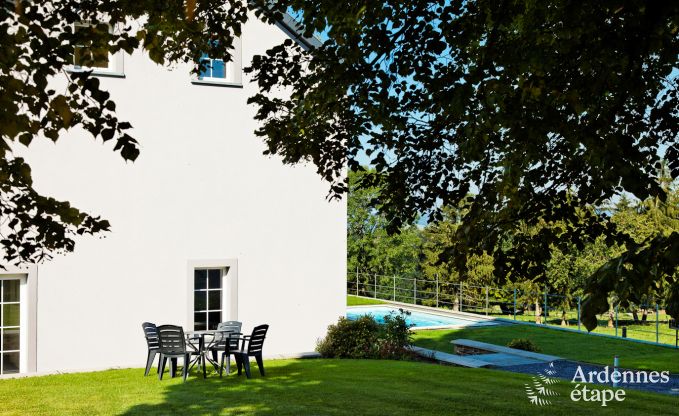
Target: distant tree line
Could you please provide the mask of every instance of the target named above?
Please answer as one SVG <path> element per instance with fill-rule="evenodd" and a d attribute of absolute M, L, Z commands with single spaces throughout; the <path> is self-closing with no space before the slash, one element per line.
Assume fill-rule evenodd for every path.
<path fill-rule="evenodd" d="M 544 259 L 545 273 L 533 278 L 516 274 L 503 273 L 488 254 L 470 256 L 467 260 L 467 271 L 462 273 L 447 259 L 446 252 L 453 245 L 457 230 L 466 212 L 465 207 L 442 206 L 443 218 L 436 222 L 426 222 L 420 218 L 401 227 L 399 233 L 390 234 L 388 220 L 380 213 L 379 192 L 373 187 L 356 186 L 369 171 L 350 171 L 349 177 L 348 220 L 348 275 L 353 276 L 357 272 L 362 275 L 395 276 L 442 282 L 463 283 L 473 287 L 491 286 L 505 288 L 509 291 L 517 288 L 521 294 L 521 303 L 533 305 L 539 322 L 542 305 L 542 294 L 546 291 L 559 296 L 558 306 L 565 316 L 566 311 L 575 307 L 576 297 L 584 295 L 587 284 L 597 284 L 590 280 L 595 271 L 625 251 L 625 247 L 616 242 L 610 243 L 602 236 L 583 246 L 570 245 L 565 249 L 552 246 L 549 252 L 531 256 Z M 661 185 L 669 195 L 665 202 L 653 197 L 643 201 L 631 199 L 625 196 L 605 206 L 588 208 L 595 214 L 610 216 L 612 222 L 635 242 L 640 243 L 659 235 L 666 236 L 679 229 L 679 190 L 667 175 L 661 172 Z M 663 302 L 670 287 L 650 284 L 650 289 L 642 294 L 630 287 L 624 297 L 612 291 L 609 295 L 609 324 L 612 324 L 614 307 L 620 297 L 629 299 L 619 304 L 632 313 L 635 321 L 645 321 L 649 305 Z M 523 227 L 511 235 L 504 236 L 504 245 L 521 244 L 523 237 L 546 229 L 558 234 L 565 225 L 557 222 Z M 655 271 L 648 270 L 650 279 Z M 626 263 L 618 267 L 632 267 Z"/>

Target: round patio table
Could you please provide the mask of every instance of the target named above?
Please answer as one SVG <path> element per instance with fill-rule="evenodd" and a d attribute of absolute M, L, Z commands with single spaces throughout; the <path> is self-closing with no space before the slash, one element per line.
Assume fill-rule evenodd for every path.
<path fill-rule="evenodd" d="M 230 333 L 236 335 L 241 335 L 240 333 L 236 334 L 231 331 L 225 330 L 191 330 L 189 331 L 184 331 L 188 342 L 188 345 L 198 352 L 198 357 L 195 362 L 202 368 L 204 379 L 206 376 L 206 361 L 211 363 L 216 371 L 219 371 L 219 364 L 217 360 L 213 360 L 208 353 L 208 349 L 212 344 L 206 345 L 205 339 L 206 335 L 214 336 L 220 333 Z M 197 349 L 194 344 L 189 341 L 192 339 L 198 339 L 198 344 Z M 191 367 L 193 367 L 194 363 Z"/>

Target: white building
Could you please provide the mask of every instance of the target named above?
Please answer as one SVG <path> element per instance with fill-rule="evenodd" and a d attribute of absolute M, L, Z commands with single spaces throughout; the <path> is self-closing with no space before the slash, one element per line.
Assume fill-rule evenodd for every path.
<path fill-rule="evenodd" d="M 86 370 L 122 366 L 143 366 L 146 358 L 146 345 L 140 323 L 179 324 L 188 330 L 228 320 L 242 320 L 244 334 L 257 324 L 271 325 L 264 349 L 265 356 L 312 351 L 329 324 L 345 313 L 346 202 L 327 200 L 329 186 L 316 175 L 314 166 L 286 166 L 276 157 L 263 157 L 264 144 L 253 133 L 257 126 L 253 118 L 256 109 L 245 102 L 257 89 L 241 71 L 254 57 L 292 35 L 283 24 L 273 27 L 254 19 L 246 24 L 232 63 L 227 63 L 222 73 L 218 62 L 213 79 L 191 79 L 189 64 L 169 69 L 156 65 L 139 51 L 131 56 L 110 56 L 106 67 L 96 70 L 103 86 L 116 102 L 119 119 L 131 121 L 142 152 L 135 163 L 125 163 L 109 144 L 102 144 L 83 131 L 71 130 L 54 145 L 48 140 L 36 140 L 29 149 L 16 149 L 32 166 L 36 190 L 111 221 L 112 229 L 102 237 L 79 237 L 74 252 L 27 269 L 0 271 L 4 293 L 1 352 L 3 372 L 37 372 Z"/>

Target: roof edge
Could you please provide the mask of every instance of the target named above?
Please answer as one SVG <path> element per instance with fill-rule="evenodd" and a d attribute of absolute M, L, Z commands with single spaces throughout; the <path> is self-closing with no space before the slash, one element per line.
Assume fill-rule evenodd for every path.
<path fill-rule="evenodd" d="M 276 25 L 281 29 L 304 49 L 308 50 L 320 47 L 323 43 L 317 36 L 307 37 L 303 35 L 303 30 L 300 24 L 293 16 L 286 12 L 281 20 L 276 21 Z"/>

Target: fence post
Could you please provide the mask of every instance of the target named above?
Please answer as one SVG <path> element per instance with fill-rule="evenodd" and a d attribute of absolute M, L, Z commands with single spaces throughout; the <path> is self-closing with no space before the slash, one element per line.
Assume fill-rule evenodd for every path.
<path fill-rule="evenodd" d="M 356 296 L 358 296 L 359 292 L 359 270 L 357 265 L 356 272 Z"/>
<path fill-rule="evenodd" d="M 582 297 L 578 296 L 577 313 L 577 319 L 578 331 L 582 330 L 581 329 L 581 323 L 580 319 L 581 309 L 581 298 Z"/>
<path fill-rule="evenodd" d="M 417 303 L 417 280 L 415 277 L 413 280 L 414 284 L 413 289 L 413 304 L 416 305 Z"/>
<path fill-rule="evenodd" d="M 513 293 L 513 319 L 516 320 L 516 311 L 517 294 L 517 290 L 518 289 L 514 288 Z"/>
<path fill-rule="evenodd" d="M 615 308 L 615 335 L 617 338 L 618 334 L 618 305 L 616 305 Z"/>
<path fill-rule="evenodd" d="M 439 305 L 439 283 L 438 274 L 436 274 L 436 306 L 438 309 Z"/>
<path fill-rule="evenodd" d="M 544 325 L 547 325 L 548 309 L 548 302 L 547 285 L 545 285 L 544 298 L 544 306 L 543 313 L 544 317 L 543 322 Z"/>
<path fill-rule="evenodd" d="M 464 283 L 460 282 L 459 295 L 459 307 L 458 309 L 461 313 L 463 310 L 463 284 Z"/>
<path fill-rule="evenodd" d="M 393 279 L 393 301 L 396 301 L 396 277 L 394 274 Z"/>
<path fill-rule="evenodd" d="M 659 307 L 657 303 L 656 304 L 655 312 L 656 316 L 656 343 L 659 343 Z"/>
<path fill-rule="evenodd" d="M 486 303 L 485 314 L 488 315 L 489 305 L 489 289 L 487 285 L 486 288 Z"/>
<path fill-rule="evenodd" d="M 377 275 L 375 272 L 374 277 L 374 298 L 377 298 Z"/>

